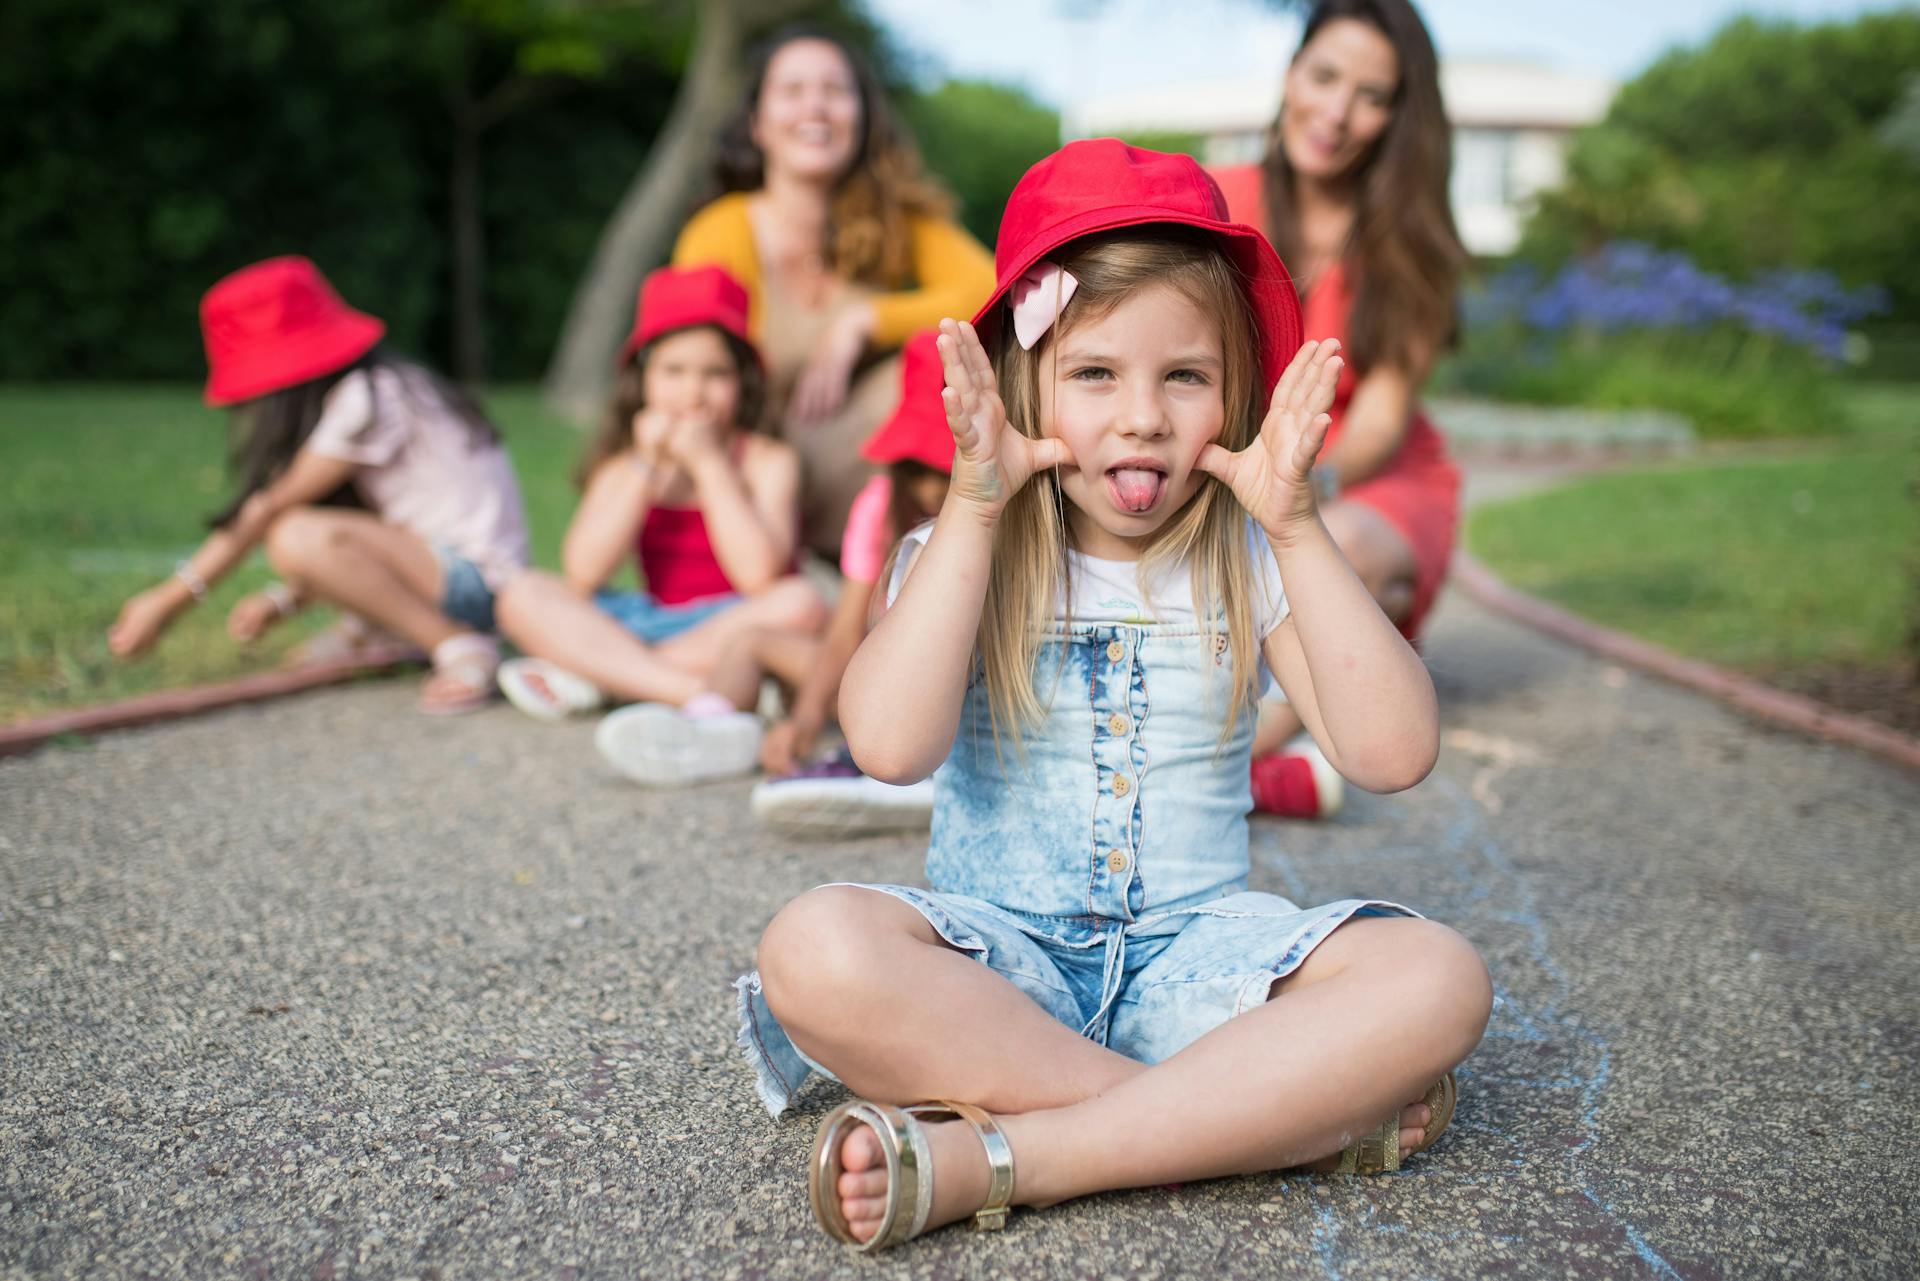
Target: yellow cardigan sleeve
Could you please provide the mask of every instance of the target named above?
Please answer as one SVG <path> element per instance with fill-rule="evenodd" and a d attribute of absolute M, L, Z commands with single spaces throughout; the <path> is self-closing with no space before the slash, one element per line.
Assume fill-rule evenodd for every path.
<path fill-rule="evenodd" d="M 915 218 L 910 225 L 915 289 L 876 294 L 870 299 L 876 320 L 870 343 L 880 349 L 899 347 L 916 331 L 933 328 L 941 318 L 969 319 L 991 293 L 995 282 L 992 257 L 984 247 L 957 224 L 934 218 Z M 759 335 L 761 319 L 761 274 L 745 193 L 735 193 L 718 198 L 694 214 L 678 236 L 671 258 L 673 266 L 720 265 L 735 275 L 747 289 L 751 299 L 750 332 Z"/>
<path fill-rule="evenodd" d="M 732 193 L 716 199 L 695 213 L 682 229 L 672 252 L 671 265 L 678 267 L 718 265 L 732 273 L 748 291 L 750 298 L 749 332 L 756 335 L 760 332 L 761 308 L 761 283 L 760 270 L 745 193 Z"/>
<path fill-rule="evenodd" d="M 993 291 L 995 279 L 992 255 L 958 224 L 930 218 L 916 218 L 911 225 L 914 272 L 917 288 L 876 295 L 870 300 L 876 317 L 871 343 L 878 348 L 898 347 L 916 331 L 933 328 L 941 318 L 970 319 Z"/>

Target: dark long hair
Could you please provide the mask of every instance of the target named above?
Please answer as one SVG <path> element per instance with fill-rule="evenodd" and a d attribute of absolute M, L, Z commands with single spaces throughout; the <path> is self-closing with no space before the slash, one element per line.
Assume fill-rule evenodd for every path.
<path fill-rule="evenodd" d="M 584 490 L 599 467 L 632 444 L 632 419 L 645 407 L 645 370 L 652 351 L 662 339 L 685 331 L 684 327 L 656 335 L 619 369 L 607 412 L 597 435 L 590 441 L 574 477 L 577 485 Z M 753 348 L 739 337 L 717 326 L 709 326 L 725 340 L 740 379 L 740 394 L 735 415 L 736 425 L 752 430 L 766 430 L 767 385 L 765 373 Z"/>
<path fill-rule="evenodd" d="M 920 509 L 911 493 L 913 485 L 923 478 L 937 476 L 943 479 L 950 479 L 950 473 L 941 471 L 915 459 L 901 459 L 888 464 L 890 485 L 889 520 L 889 542 L 896 541 L 931 517 Z"/>
<path fill-rule="evenodd" d="M 411 397 L 424 388 L 434 395 L 467 426 L 475 443 L 497 443 L 500 433 L 466 389 L 423 366 L 396 355 L 379 344 L 355 362 L 339 370 L 244 402 L 231 411 L 229 437 L 229 466 L 241 482 L 231 502 L 207 522 L 212 529 L 230 525 L 248 499 L 278 478 L 309 438 L 323 415 L 328 395 L 347 376 L 357 371 L 371 372 L 384 368 L 395 372 Z M 321 505 L 358 506 L 351 482 L 323 500 Z"/>
<path fill-rule="evenodd" d="M 822 41 L 838 49 L 851 69 L 860 101 L 859 135 L 851 164 L 840 180 L 830 204 L 825 255 L 829 268 L 841 278 L 880 288 L 896 288 L 912 279 L 912 241 L 909 219 L 916 217 L 948 218 L 954 206 L 950 196 L 924 171 L 912 136 L 893 111 L 869 62 L 842 38 L 822 28 L 806 25 L 784 26 L 756 49 L 752 57 L 750 78 L 741 105 L 722 132 L 714 174 L 722 193 L 760 190 L 765 181 L 764 156 L 752 137 L 752 125 L 772 59 L 785 46 L 803 40 Z"/>
<path fill-rule="evenodd" d="M 1448 204 L 1452 137 L 1441 95 L 1438 62 L 1429 33 L 1409 0 L 1319 0 L 1306 20 L 1301 43 L 1302 52 L 1326 23 L 1343 18 L 1363 22 L 1379 31 L 1393 45 L 1400 69 L 1389 125 L 1361 166 L 1355 221 L 1342 259 L 1356 293 L 1347 338 L 1350 356 L 1359 370 L 1382 364 L 1411 367 L 1419 355 L 1431 356 L 1452 343 L 1456 330 L 1456 289 L 1468 260 Z M 1276 117 L 1263 167 L 1269 237 L 1285 261 L 1297 262 L 1301 249 L 1292 172 Z"/>

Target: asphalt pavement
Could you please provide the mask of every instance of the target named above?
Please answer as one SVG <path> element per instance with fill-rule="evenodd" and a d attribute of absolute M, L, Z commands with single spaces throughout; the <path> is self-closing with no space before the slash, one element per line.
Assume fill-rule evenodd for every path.
<path fill-rule="evenodd" d="M 1860 755 L 1751 725 L 1717 707 L 1540 639 L 1455 597 L 1444 605 L 1426 646 L 1445 709 L 1445 751 L 1433 778 L 1400 797 L 1358 796 L 1333 823 L 1255 823 L 1254 884 L 1308 903 L 1360 893 L 1404 901 L 1460 928 L 1487 956 L 1500 996 L 1487 1039 L 1461 1072 L 1461 1110 L 1446 1140 L 1395 1176 L 1367 1180 L 1269 1176 L 1111 1195 L 1015 1217 L 1004 1234 L 944 1231 L 883 1258 L 856 1262 L 812 1227 L 802 1177 L 812 1126 L 839 1093 L 818 1086 L 780 1123 L 766 1117 L 735 1049 L 731 981 L 779 904 L 822 880 L 916 880 L 921 840 L 794 841 L 755 828 L 744 782 L 650 793 L 601 768 L 587 723 L 540 726 L 503 706 L 454 722 L 415 715 L 411 680 L 369 682 L 0 762 L 0 1277 L 1025 1277 L 1912 1276 L 1920 1229 L 1904 1139 L 1920 1106 L 1920 779 Z"/>

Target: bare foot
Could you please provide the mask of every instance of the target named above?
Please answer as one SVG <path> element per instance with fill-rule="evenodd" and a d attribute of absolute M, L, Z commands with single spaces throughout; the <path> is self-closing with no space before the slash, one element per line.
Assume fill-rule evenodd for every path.
<path fill-rule="evenodd" d="M 990 1171 L 984 1148 L 970 1126 L 960 1121 L 932 1123 L 921 1121 L 932 1154 L 931 1169 L 921 1173 L 933 1179 L 933 1197 L 926 1228 L 931 1229 L 971 1216 L 985 1204 L 990 1182 Z M 889 1180 L 881 1144 L 871 1128 L 862 1124 L 852 1128 L 842 1143 L 840 1158 L 843 1170 L 838 1183 L 841 1209 L 854 1236 L 863 1243 L 878 1233 L 884 1219 Z M 911 1215 L 912 1205 L 902 1206 L 902 1213 Z"/>

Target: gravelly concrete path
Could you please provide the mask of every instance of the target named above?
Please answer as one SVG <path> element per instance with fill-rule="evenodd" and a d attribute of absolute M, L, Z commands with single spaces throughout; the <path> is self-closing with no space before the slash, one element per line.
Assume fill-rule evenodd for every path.
<path fill-rule="evenodd" d="M 816 1087 L 798 1117 L 767 1119 L 734 1052 L 730 978 L 749 961 L 757 930 L 785 898 L 824 879 L 915 879 L 920 848 L 909 838 L 801 844 L 755 830 L 742 783 L 647 794 L 601 772 L 585 725 L 536 726 L 503 707 L 454 724 L 412 715 L 409 682 L 367 684 L 0 763 L 0 1277 L 815 1277 L 855 1266 L 810 1226 L 801 1175 L 813 1123 L 837 1095 Z M 1255 884 L 1308 902 L 1361 893 L 1399 899 L 1459 926 L 1485 951 L 1501 994 L 1488 1039 L 1462 1072 L 1462 1111 L 1446 1142 L 1397 1177 L 1356 1181 L 1271 1177 L 1115 1195 L 1017 1218 L 995 1238 L 950 1230 L 861 1269 L 874 1277 L 1600 1276 L 1911 1275 L 1920 1232 L 1906 1139 L 1920 1110 L 1920 781 L 1866 758 L 1749 726 L 1708 704 L 1576 655 L 1451 600 L 1428 644 L 1444 703 L 1448 745 L 1434 778 L 1400 798 L 1361 797 L 1331 825 L 1256 824 Z"/>

